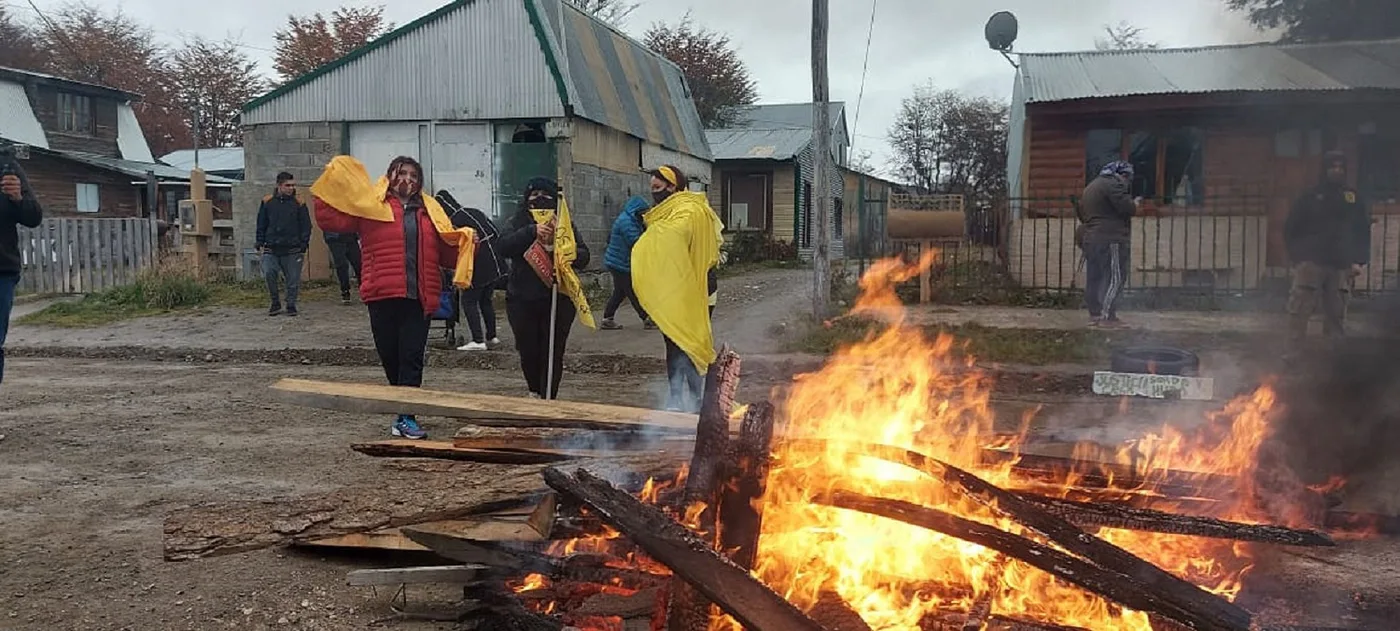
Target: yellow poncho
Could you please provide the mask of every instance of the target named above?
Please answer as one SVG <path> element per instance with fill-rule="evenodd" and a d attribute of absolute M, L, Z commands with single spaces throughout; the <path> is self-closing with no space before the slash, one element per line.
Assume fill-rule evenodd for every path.
<path fill-rule="evenodd" d="M 577 240 L 573 232 L 573 226 L 566 202 L 561 195 L 558 206 L 558 220 L 554 234 L 553 251 L 554 274 L 561 291 L 572 300 L 576 308 L 580 321 L 590 329 L 596 329 L 596 325 L 579 277 L 574 269 L 573 264 L 577 257 Z M 544 224 L 555 218 L 555 211 L 547 210 L 531 210 L 536 224 Z"/>
<path fill-rule="evenodd" d="M 311 187 L 312 194 L 340 212 L 356 217 L 375 221 L 394 222 L 393 211 L 387 199 L 389 181 L 382 176 L 372 185 L 366 167 L 354 157 L 342 155 L 334 157 Z M 458 255 L 453 274 L 453 286 L 463 290 L 471 285 L 475 245 L 475 232 L 469 228 L 454 228 L 446 212 L 432 196 L 423 194 L 422 199 L 424 207 L 443 241 L 458 248 Z"/>
<path fill-rule="evenodd" d="M 664 334 L 685 352 L 703 375 L 716 357 L 708 307 L 707 272 L 718 263 L 721 240 L 721 224 L 702 193 L 682 191 L 672 195 L 643 215 L 645 230 L 635 245 L 631 257 L 633 288 L 642 307 Z"/>

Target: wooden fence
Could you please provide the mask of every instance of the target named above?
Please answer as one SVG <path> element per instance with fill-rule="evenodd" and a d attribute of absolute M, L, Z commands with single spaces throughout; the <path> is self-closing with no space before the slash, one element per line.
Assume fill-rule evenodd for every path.
<path fill-rule="evenodd" d="M 97 292 L 133 282 L 140 273 L 155 266 L 158 256 L 158 226 L 156 220 L 140 218 L 48 218 L 37 228 L 19 230 L 19 247 L 23 268 L 19 290 L 26 292 L 52 294 L 80 294 Z"/>

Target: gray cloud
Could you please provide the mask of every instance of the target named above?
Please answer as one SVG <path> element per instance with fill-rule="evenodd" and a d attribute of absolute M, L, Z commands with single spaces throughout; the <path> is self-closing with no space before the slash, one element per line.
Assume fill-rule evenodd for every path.
<path fill-rule="evenodd" d="M 995 10 L 1012 10 L 1021 21 L 1017 49 L 1030 52 L 1089 49 L 1104 25 L 1126 20 L 1145 29 L 1145 36 L 1166 46 L 1192 46 L 1262 40 L 1240 16 L 1224 10 L 1224 0 L 1178 0 L 1168 3 L 1149 0 L 1001 0 L 999 6 L 955 0 L 874 0 L 878 2 L 858 126 L 853 131 L 856 148 L 874 151 L 878 162 L 886 155 L 885 132 L 911 86 L 931 79 L 936 85 L 999 98 L 1009 98 L 1013 71 L 1002 57 L 987 47 L 981 33 L 986 20 Z M 637 37 L 652 21 L 673 21 L 689 11 L 696 23 L 729 34 L 753 73 L 764 102 L 805 102 L 811 99 L 810 44 L 810 3 L 805 0 L 644 0 L 624 28 Z M 291 5 L 283 0 L 246 0 L 236 3 L 201 3 L 197 12 L 190 0 L 95 0 L 97 4 L 118 8 L 152 26 L 162 38 L 174 43 L 184 36 L 236 37 L 270 75 L 274 31 L 282 24 L 290 6 L 298 13 L 329 11 L 345 3 L 334 0 L 302 0 Z M 830 65 L 832 98 L 848 102 L 852 119 L 860 88 L 873 0 L 831 0 Z M 387 16 L 400 25 L 443 5 L 442 0 L 399 0 L 387 4 Z M 56 5 L 59 0 L 40 0 L 39 7 Z M 21 3 L 18 13 L 30 12 Z"/>

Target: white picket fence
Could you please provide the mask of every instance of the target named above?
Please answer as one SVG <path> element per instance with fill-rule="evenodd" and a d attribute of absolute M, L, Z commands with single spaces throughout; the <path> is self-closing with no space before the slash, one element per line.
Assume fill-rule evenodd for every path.
<path fill-rule="evenodd" d="M 133 282 L 140 273 L 155 266 L 158 256 L 158 226 L 156 220 L 140 218 L 48 218 L 37 228 L 19 230 L 19 247 L 23 268 L 20 291 L 47 294 L 77 294 L 92 293 Z"/>

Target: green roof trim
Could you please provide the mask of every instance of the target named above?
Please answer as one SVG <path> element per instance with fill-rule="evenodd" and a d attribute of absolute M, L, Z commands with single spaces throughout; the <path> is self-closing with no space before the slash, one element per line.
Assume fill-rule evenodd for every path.
<path fill-rule="evenodd" d="M 250 101 L 242 107 L 242 112 L 248 112 L 272 100 L 309 83 L 317 78 L 345 65 L 414 31 L 476 0 L 455 0 L 434 11 L 393 30 L 337 59 L 321 66 L 314 70 L 290 81 L 261 96 Z M 525 0 L 527 7 L 531 4 L 530 0 Z"/>
<path fill-rule="evenodd" d="M 547 29 L 540 15 L 536 0 L 523 0 L 529 19 L 546 60 L 549 69 L 554 80 L 557 93 L 566 112 L 570 111 L 570 101 L 566 83 L 553 47 L 550 43 Z"/>

